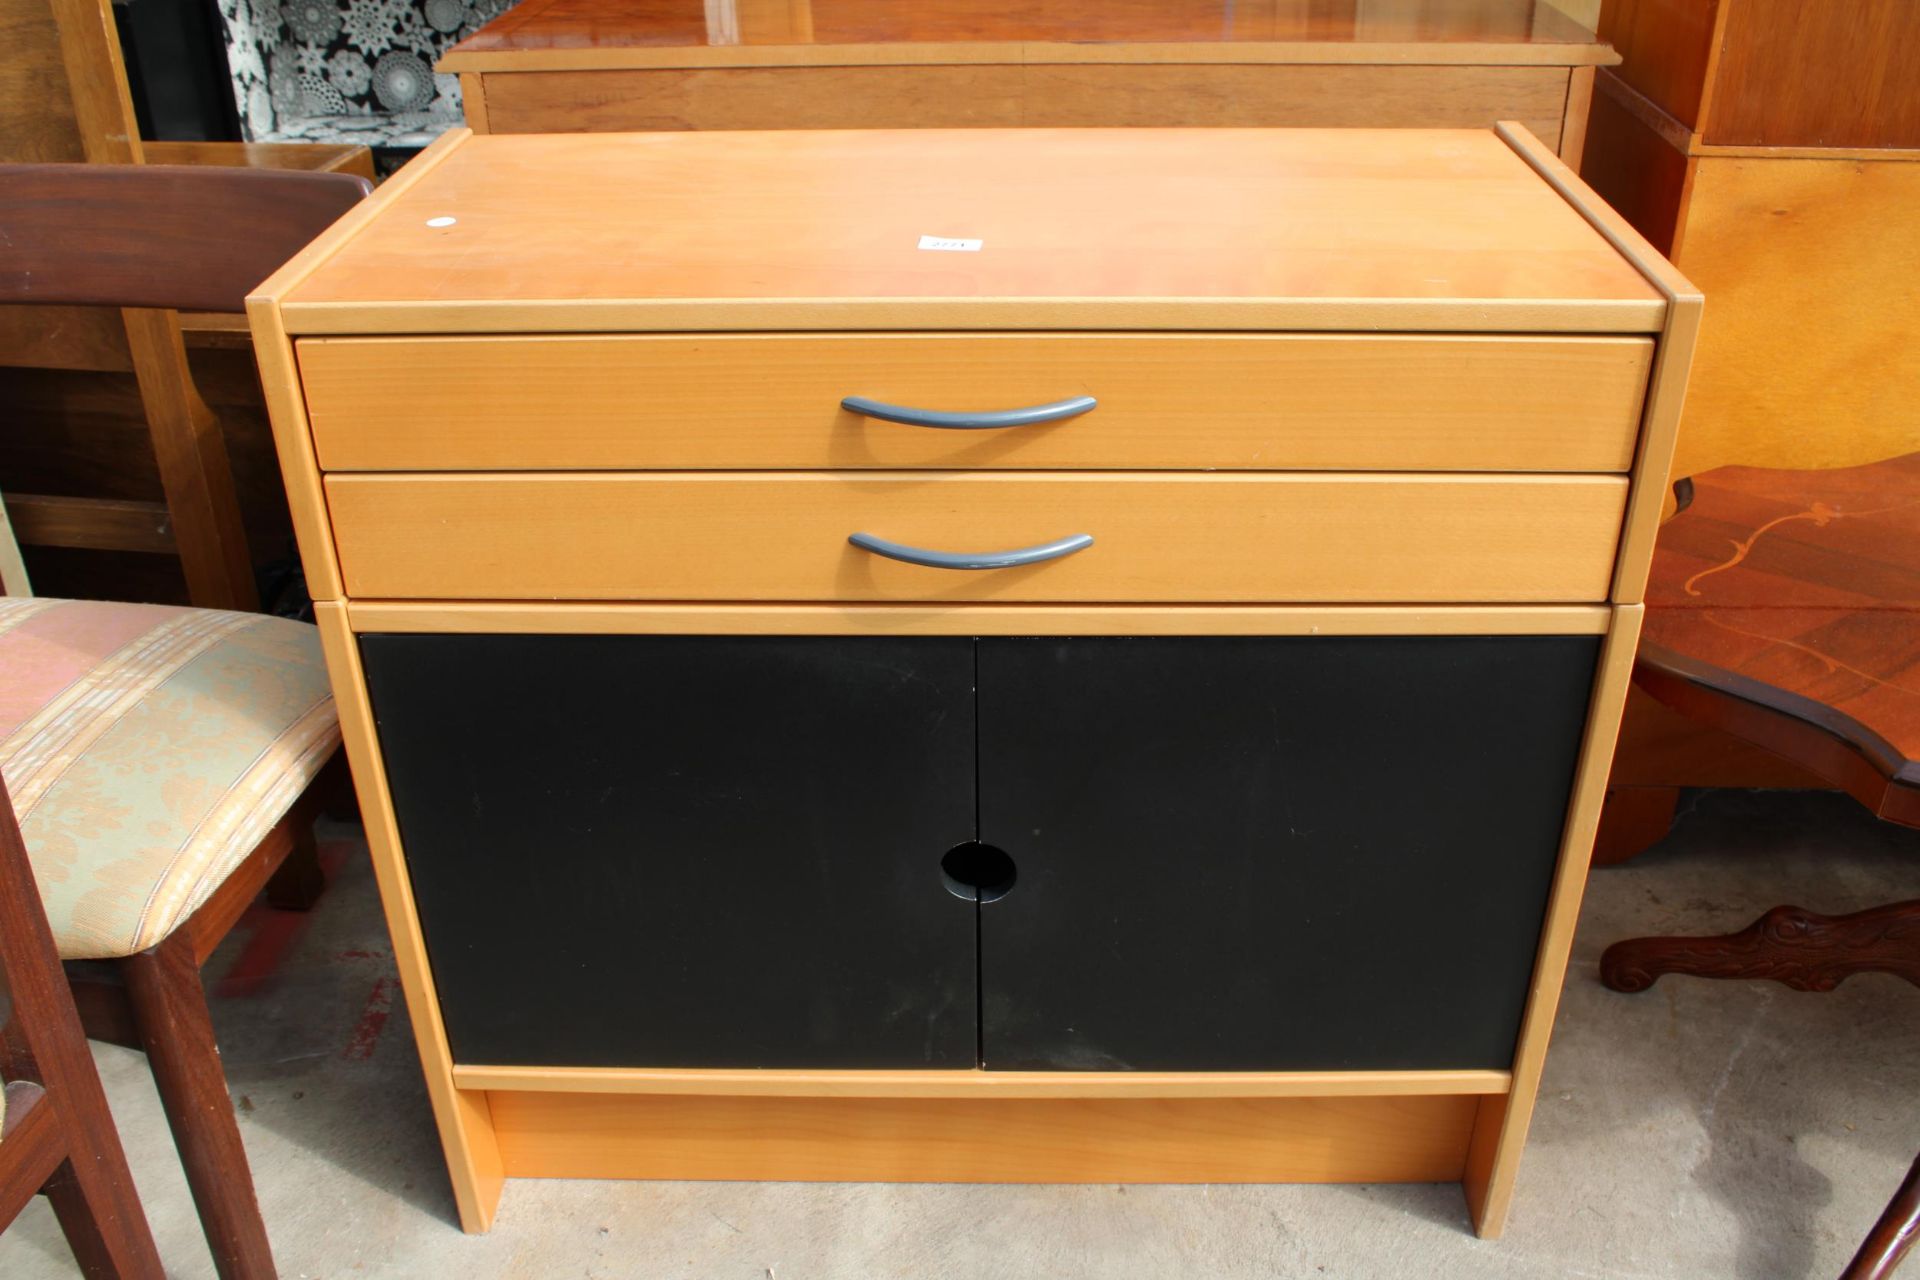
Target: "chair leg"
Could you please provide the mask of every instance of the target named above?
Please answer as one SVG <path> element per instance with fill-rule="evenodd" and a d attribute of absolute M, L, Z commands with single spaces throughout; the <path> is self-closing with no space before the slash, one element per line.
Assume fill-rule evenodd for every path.
<path fill-rule="evenodd" d="M 325 882 L 319 859 L 318 843 L 311 821 L 295 825 L 290 849 L 265 886 L 265 898 L 272 907 L 283 910 L 308 911 L 316 904 L 324 888 Z"/>
<path fill-rule="evenodd" d="M 135 1018 L 221 1280 L 262 1280 L 277 1274 L 219 1056 L 199 971 L 187 938 L 178 933 L 155 947 L 122 960 Z"/>
<path fill-rule="evenodd" d="M 111 1277 L 115 1280 L 164 1280 L 165 1273 L 116 1138 L 110 1149 L 74 1150 L 43 1189 L 83 1276 Z"/>
<path fill-rule="evenodd" d="M 343 750 L 337 752 L 316 780 L 315 786 L 323 788 L 324 802 L 322 812 L 328 817 L 338 821 L 353 822 L 361 821 L 358 800 L 348 763 Z"/>
<path fill-rule="evenodd" d="M 1920 1233 L 1920 1159 L 1916 1159 L 1903 1182 L 1842 1276 L 1840 1280 L 1881 1280 L 1892 1275 Z"/>
<path fill-rule="evenodd" d="M 1619 992 L 1640 992 L 1666 973 L 1712 978 L 1769 979 L 1801 991 L 1830 991 L 1848 977 L 1861 972 L 1887 972 L 1920 986 L 1920 900 L 1910 900 L 1841 916 L 1826 916 L 1789 906 L 1775 907 L 1741 932 L 1716 937 L 1643 937 L 1609 945 L 1600 961 L 1602 984 Z"/>

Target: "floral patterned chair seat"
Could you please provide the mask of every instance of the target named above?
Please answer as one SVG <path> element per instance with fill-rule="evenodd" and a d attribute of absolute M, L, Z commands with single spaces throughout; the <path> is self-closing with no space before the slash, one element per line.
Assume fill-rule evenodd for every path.
<path fill-rule="evenodd" d="M 245 137 L 254 141 L 340 142 L 399 148 L 422 146 L 462 119 L 457 77 L 433 73 L 432 65 L 446 49 L 510 7 L 514 0 L 219 0 L 237 106 Z"/>

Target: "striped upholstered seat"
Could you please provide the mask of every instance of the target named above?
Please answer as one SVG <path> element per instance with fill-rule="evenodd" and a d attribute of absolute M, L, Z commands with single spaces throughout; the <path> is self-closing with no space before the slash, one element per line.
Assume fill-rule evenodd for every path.
<path fill-rule="evenodd" d="M 63 959 L 132 955 L 163 940 L 217 889 L 305 790 L 339 742 L 339 729 L 313 626 L 261 615 L 172 607 L 34 598 L 0 598 L 0 766 L 23 832 L 54 936 Z"/>

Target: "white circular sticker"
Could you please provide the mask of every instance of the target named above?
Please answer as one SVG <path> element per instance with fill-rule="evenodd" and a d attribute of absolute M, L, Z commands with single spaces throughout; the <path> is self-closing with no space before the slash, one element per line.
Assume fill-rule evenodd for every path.
<path fill-rule="evenodd" d="M 455 225 L 458 220 L 453 216 L 439 216 L 426 220 L 425 225 L 437 228 Z"/>

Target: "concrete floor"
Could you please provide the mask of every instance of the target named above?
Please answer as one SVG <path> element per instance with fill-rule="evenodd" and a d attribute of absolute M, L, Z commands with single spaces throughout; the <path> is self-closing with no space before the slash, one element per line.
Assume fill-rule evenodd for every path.
<path fill-rule="evenodd" d="M 336 876 L 319 911 L 278 927 L 264 910 L 243 924 L 209 968 L 228 1075 L 283 1275 L 320 1277 L 736 1277 L 744 1280 L 894 1277 L 1445 1277 L 1798 1278 L 1836 1275 L 1920 1148 L 1920 990 L 1879 974 L 1856 978 L 1831 995 L 1796 994 L 1773 985 L 1668 978 L 1640 997 L 1610 994 L 1594 978 L 1598 953 L 1613 939 L 1647 932 L 1713 932 L 1740 927 L 1778 901 L 1837 913 L 1920 894 L 1920 834 L 1883 826 L 1839 796 L 1709 793 L 1690 802 L 1669 841 L 1633 865 L 1597 874 L 1589 889 L 1536 1122 L 1506 1238 L 1486 1243 L 1471 1236 L 1457 1186 L 1044 1187 L 510 1182 L 494 1233 L 477 1239 L 459 1233 L 358 832 L 341 828 L 326 845 Z M 213 1273 L 143 1058 L 104 1045 L 95 1051 L 168 1272 L 184 1279 Z M 0 1277 L 19 1280 L 74 1274 L 52 1214 L 38 1202 L 0 1240 Z"/>

